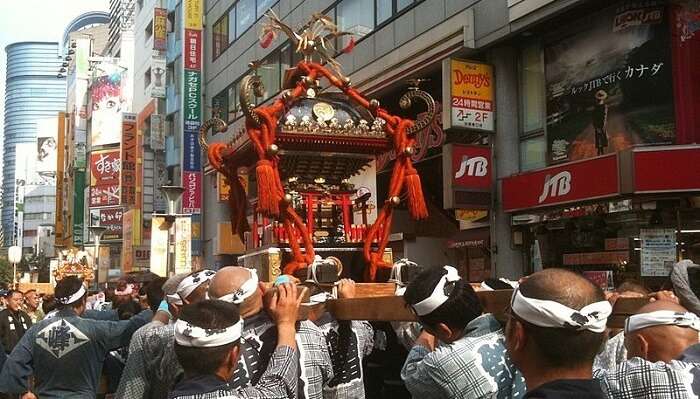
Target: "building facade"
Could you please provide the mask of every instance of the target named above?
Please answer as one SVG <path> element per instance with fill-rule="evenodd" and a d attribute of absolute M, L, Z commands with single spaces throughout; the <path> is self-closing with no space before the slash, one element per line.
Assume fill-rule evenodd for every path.
<path fill-rule="evenodd" d="M 6 47 L 7 65 L 3 159 L 3 187 L 2 214 L 3 246 L 17 245 L 27 247 L 28 253 L 34 247 L 39 223 L 53 225 L 54 208 L 50 202 L 55 193 L 55 163 L 49 162 L 56 157 L 56 117 L 65 107 L 66 82 L 64 76 L 58 76 L 62 63 L 58 50 L 58 43 L 34 42 L 19 42 Z M 25 201 L 29 201 L 30 210 L 25 210 Z"/>

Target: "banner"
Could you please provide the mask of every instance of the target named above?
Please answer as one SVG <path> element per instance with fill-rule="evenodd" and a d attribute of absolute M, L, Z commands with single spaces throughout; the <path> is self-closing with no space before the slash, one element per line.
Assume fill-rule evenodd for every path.
<path fill-rule="evenodd" d="M 183 212 L 192 214 L 201 213 L 201 203 L 202 173 L 200 172 L 183 171 L 183 181 L 185 190 L 182 197 L 182 204 Z"/>
<path fill-rule="evenodd" d="M 114 63 L 106 62 L 101 62 L 93 68 L 99 75 L 93 77 L 92 83 L 90 87 L 90 115 L 92 121 L 90 139 L 91 146 L 98 146 L 119 143 L 121 138 L 122 110 L 125 101 L 122 95 L 122 69 Z"/>
<path fill-rule="evenodd" d="M 151 82 L 148 88 L 150 92 L 149 97 L 156 98 L 165 98 L 166 72 L 166 60 L 164 56 L 153 57 L 151 68 L 150 76 Z"/>
<path fill-rule="evenodd" d="M 138 156 L 138 150 L 136 132 L 136 114 L 124 114 L 122 126 L 121 157 L 121 175 L 120 179 L 121 185 L 121 203 L 124 205 L 134 205 L 136 201 L 136 160 Z"/>
<path fill-rule="evenodd" d="M 185 23 L 184 27 L 187 29 L 193 29 L 200 30 L 202 29 L 203 9 L 203 0 L 184 0 L 184 9 Z"/>
<path fill-rule="evenodd" d="M 151 114 L 150 119 L 150 146 L 152 150 L 157 151 L 163 151 L 165 148 L 165 138 L 164 119 L 162 115 L 158 114 Z"/>
<path fill-rule="evenodd" d="M 640 259 L 642 276 L 650 276 L 669 277 L 677 258 L 676 233 L 675 229 L 640 229 L 641 248 Z"/>
<path fill-rule="evenodd" d="M 154 8 L 153 27 L 153 49 L 159 51 L 167 51 L 167 9 L 161 8 Z"/>
<path fill-rule="evenodd" d="M 495 132 L 493 68 L 489 65 L 458 59 L 445 59 L 443 63 L 443 104 L 450 104 L 449 112 L 443 113 L 443 125 L 444 129 L 457 128 Z"/>
<path fill-rule="evenodd" d="M 134 225 L 134 214 L 138 215 L 137 210 L 131 209 L 123 213 L 122 220 L 123 225 L 122 228 L 122 249 L 121 260 L 122 270 L 125 274 L 133 270 L 133 233 L 132 228 Z"/>
<path fill-rule="evenodd" d="M 201 74 L 197 71 L 185 70 L 184 77 L 184 82 L 185 86 L 184 93 L 184 109 L 185 131 L 194 134 L 198 134 L 198 130 L 201 122 Z"/>
<path fill-rule="evenodd" d="M 192 228 L 190 217 L 178 217 L 175 221 L 175 274 L 188 273 L 192 271 L 192 252 L 191 248 Z"/>
<path fill-rule="evenodd" d="M 90 158 L 90 186 L 100 186 L 119 185 L 121 166 L 120 151 L 116 149 L 112 150 L 91 151 Z"/>
<path fill-rule="evenodd" d="M 106 208 L 90 209 L 90 225 L 94 226 L 95 225 L 106 227 L 107 229 L 102 237 L 102 241 L 118 240 L 122 238 L 123 218 L 123 208 L 119 207 L 115 208 Z"/>
<path fill-rule="evenodd" d="M 76 170 L 74 177 L 73 204 L 73 227 L 72 225 L 73 244 L 80 247 L 84 242 L 84 217 L 83 219 L 85 204 L 84 198 L 85 196 L 85 181 L 86 174 L 84 171 Z"/>
<path fill-rule="evenodd" d="M 665 4 L 661 1 L 627 1 L 605 9 L 583 21 L 585 28 L 576 23 L 576 33 L 557 35 L 562 39 L 545 46 L 545 61 L 547 132 L 550 160 L 555 163 L 581 159 L 614 152 L 639 144 L 673 143 L 675 139 L 675 125 L 670 37 Z"/>
<path fill-rule="evenodd" d="M 151 230 L 150 271 L 162 277 L 168 277 L 167 263 L 168 249 L 167 250 L 169 232 L 167 223 L 165 217 L 159 216 L 154 216 L 151 221 Z"/>

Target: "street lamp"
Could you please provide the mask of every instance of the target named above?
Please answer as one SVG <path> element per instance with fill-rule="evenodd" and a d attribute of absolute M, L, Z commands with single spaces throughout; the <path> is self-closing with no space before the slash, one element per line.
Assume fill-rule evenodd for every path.
<path fill-rule="evenodd" d="M 22 256 L 22 248 L 18 246 L 11 246 L 8 250 L 8 259 L 13 265 L 13 288 L 17 288 L 17 263 L 21 262 Z"/>
<path fill-rule="evenodd" d="M 180 186 L 167 186 L 167 185 L 160 188 L 168 201 L 168 208 L 167 213 L 165 216 L 166 222 L 168 226 L 168 230 L 166 246 L 167 250 L 166 259 L 166 269 L 168 276 L 174 275 L 174 271 L 171 267 L 174 269 L 174 263 L 171 259 L 171 238 L 170 238 L 175 219 L 177 215 L 176 204 L 179 200 L 184 192 L 184 188 Z"/>
<path fill-rule="evenodd" d="M 99 252 L 100 240 L 107 229 L 106 227 L 97 225 L 99 226 L 89 226 L 89 230 L 93 235 L 95 246 L 95 253 L 94 257 L 95 261 L 94 262 L 93 270 L 95 270 L 95 276 L 96 286 L 99 286 Z"/>

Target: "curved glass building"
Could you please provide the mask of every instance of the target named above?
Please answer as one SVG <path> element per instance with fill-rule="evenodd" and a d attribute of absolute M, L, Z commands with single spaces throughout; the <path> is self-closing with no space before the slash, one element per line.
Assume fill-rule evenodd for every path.
<path fill-rule="evenodd" d="M 58 43 L 44 42 L 19 42 L 6 46 L 7 57 L 4 132 L 3 133 L 3 154 L 2 209 L 1 213 L 3 246 L 13 245 L 13 234 L 15 227 L 16 166 L 18 162 L 25 163 L 20 150 L 17 154 L 17 146 L 37 144 L 37 121 L 51 117 L 56 118 L 59 111 L 65 111 L 66 93 L 66 84 L 65 77 L 57 77 L 63 62 L 58 53 Z"/>

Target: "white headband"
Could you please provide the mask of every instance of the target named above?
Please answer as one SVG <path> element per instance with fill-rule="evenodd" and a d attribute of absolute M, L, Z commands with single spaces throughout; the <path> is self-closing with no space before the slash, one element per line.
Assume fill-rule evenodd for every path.
<path fill-rule="evenodd" d="M 678 312 L 666 310 L 661 310 L 652 312 L 633 315 L 628 318 L 625 323 L 625 333 L 627 334 L 644 328 L 665 325 L 670 325 L 682 327 L 688 327 L 700 332 L 700 318 L 692 312 Z"/>
<path fill-rule="evenodd" d="M 210 280 L 215 274 L 215 272 L 211 270 L 203 270 L 192 274 L 181 281 L 176 290 L 175 294 L 170 294 L 166 295 L 168 304 L 169 303 L 177 305 L 184 305 L 183 299 L 187 298 L 194 290 L 202 284 Z"/>
<path fill-rule="evenodd" d="M 581 310 L 575 310 L 557 302 L 548 300 L 543 300 L 525 297 L 520 291 L 520 289 L 516 289 L 513 294 L 511 301 L 511 308 L 514 313 L 521 318 L 526 321 L 537 326 L 549 328 L 570 328 L 578 330 L 588 330 L 597 333 L 605 332 L 607 320 L 612 311 L 612 307 L 608 301 L 601 301 L 584 306 Z"/>
<path fill-rule="evenodd" d="M 56 298 L 56 301 L 64 305 L 68 305 L 73 303 L 79 300 L 85 295 L 86 291 L 86 290 L 85 286 L 81 284 L 80 289 L 70 296 L 68 297 L 64 297 Z"/>
<path fill-rule="evenodd" d="M 182 346 L 206 348 L 207 347 L 215 347 L 229 344 L 241 339 L 243 323 L 241 319 L 233 325 L 226 328 L 218 329 L 207 329 L 195 326 L 186 321 L 179 319 L 174 323 L 174 333 L 176 343 Z"/>
<path fill-rule="evenodd" d="M 403 276 L 401 275 L 401 271 L 404 266 L 415 267 L 418 265 L 411 261 L 406 258 L 402 258 L 393 264 L 389 280 L 389 282 L 393 282 L 400 286 L 405 286 L 406 282 L 402 280 Z"/>
<path fill-rule="evenodd" d="M 234 292 L 225 295 L 219 298 L 210 297 L 207 292 L 207 297 L 211 299 L 219 300 L 235 304 L 239 304 L 243 303 L 245 299 L 249 298 L 251 296 L 257 291 L 258 287 L 259 280 L 256 269 L 248 269 L 250 273 L 251 277 L 247 280 Z"/>
<path fill-rule="evenodd" d="M 456 269 L 451 266 L 444 266 L 443 268 L 448 272 L 441 277 L 430 296 L 412 306 L 418 316 L 424 316 L 430 313 L 446 302 L 450 298 L 444 292 L 445 285 L 449 282 L 454 282 L 461 279 Z"/>

